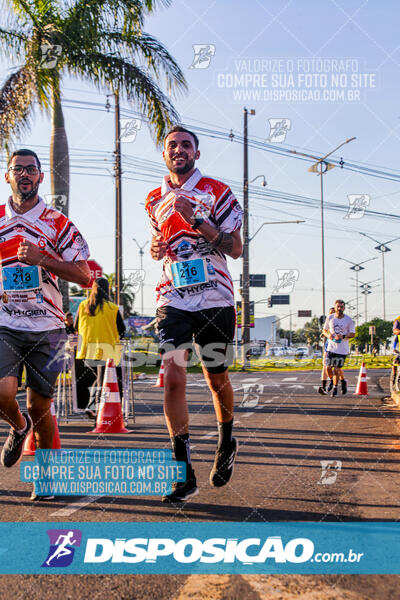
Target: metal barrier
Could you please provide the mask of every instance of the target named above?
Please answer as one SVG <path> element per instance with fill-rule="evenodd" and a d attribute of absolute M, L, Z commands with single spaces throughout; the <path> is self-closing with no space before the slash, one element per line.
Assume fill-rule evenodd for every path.
<path fill-rule="evenodd" d="M 57 421 L 67 423 L 71 421 L 81 420 L 85 413 L 85 409 L 79 409 L 78 404 L 76 378 L 75 358 L 78 339 L 78 335 L 70 335 L 64 347 L 63 368 L 58 377 L 55 398 L 55 408 Z M 134 378 L 134 372 L 133 367 L 129 358 L 131 351 L 131 345 L 129 341 L 123 341 L 118 344 L 121 351 L 120 363 L 122 374 L 122 411 L 124 418 L 126 424 L 135 423 L 134 388 L 133 384 Z M 100 399 L 100 393 L 96 393 L 96 399 Z"/>

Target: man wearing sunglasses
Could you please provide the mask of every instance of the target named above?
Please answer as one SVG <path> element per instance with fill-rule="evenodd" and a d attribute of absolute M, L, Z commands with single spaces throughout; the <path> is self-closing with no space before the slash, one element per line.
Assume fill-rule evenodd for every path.
<path fill-rule="evenodd" d="M 18 463 L 22 456 L 25 439 L 32 427 L 37 447 L 44 449 L 53 447 L 54 425 L 50 410 L 56 379 L 63 366 L 65 334 L 64 318 L 61 295 L 58 285 L 58 277 L 84 286 L 90 281 L 90 271 L 86 261 L 89 255 L 89 250 L 86 242 L 72 222 L 60 212 L 46 206 L 38 191 L 44 177 L 39 159 L 32 150 L 22 149 L 14 152 L 9 160 L 5 179 L 11 188 L 11 195 L 6 203 L 0 206 L 0 250 L 1 268 L 0 327 L 0 416 L 12 427 L 2 450 L 0 460 L 2 465 L 8 468 Z M 23 366 L 25 368 L 27 393 L 27 413 L 22 413 L 16 400 L 17 389 L 20 384 Z M 44 499 L 33 492 L 31 500 Z"/>

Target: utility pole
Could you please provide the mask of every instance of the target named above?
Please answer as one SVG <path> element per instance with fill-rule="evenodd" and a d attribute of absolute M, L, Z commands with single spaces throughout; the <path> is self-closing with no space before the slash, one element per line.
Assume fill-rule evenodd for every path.
<path fill-rule="evenodd" d="M 249 294 L 249 230 L 248 185 L 249 185 L 248 176 L 248 110 L 244 107 L 243 140 L 243 148 L 244 152 L 243 157 L 243 251 L 242 256 L 243 260 L 242 275 L 242 293 L 241 316 L 241 323 L 242 333 L 241 337 L 242 345 L 242 367 L 245 368 L 249 366 L 249 362 L 246 356 L 250 339 L 250 308 L 249 303 L 250 299 Z M 255 110 L 251 109 L 249 115 L 255 115 Z"/>
<path fill-rule="evenodd" d="M 116 185 L 115 189 L 116 193 L 116 215 L 115 238 L 116 245 L 115 248 L 115 301 L 118 306 L 120 305 L 122 286 L 122 213 L 121 190 L 121 162 L 120 139 L 120 118 L 119 91 L 114 91 L 115 107 L 115 179 Z"/>
<path fill-rule="evenodd" d="M 141 315 L 144 316 L 143 307 L 143 290 L 144 280 L 142 276 L 143 272 L 143 261 L 144 249 L 149 242 L 147 240 L 144 245 L 140 246 L 136 239 L 134 237 L 133 239 L 138 247 L 139 251 L 140 261 L 140 272 L 141 270 L 140 276 L 141 298 Z"/>

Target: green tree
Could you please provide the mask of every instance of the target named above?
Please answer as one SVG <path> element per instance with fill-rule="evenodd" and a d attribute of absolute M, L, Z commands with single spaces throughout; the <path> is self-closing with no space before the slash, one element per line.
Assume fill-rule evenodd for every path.
<path fill-rule="evenodd" d="M 321 329 L 318 317 L 313 317 L 311 321 L 305 323 L 303 330 L 306 341 L 309 345 L 315 346 L 320 344 L 320 339 Z"/>
<path fill-rule="evenodd" d="M 356 327 L 356 335 L 351 343 L 364 346 L 370 344 L 371 340 L 371 336 L 369 333 L 369 327 L 373 324 L 376 328 L 376 332 L 373 337 L 374 341 L 380 344 L 386 343 L 390 338 L 392 334 L 393 323 L 390 321 L 386 321 L 382 319 L 376 318 L 372 320 Z"/>
<path fill-rule="evenodd" d="M 178 116 L 171 102 L 157 83 L 160 77 L 165 78 L 168 94 L 187 88 L 182 71 L 163 45 L 143 30 L 144 16 L 154 10 L 157 0 L 8 0 L 2 16 L 7 25 L 0 27 L 0 52 L 10 60 L 19 65 L 7 78 L 0 92 L 0 148 L 9 149 L 11 141 L 20 137 L 31 125 L 36 103 L 42 111 L 51 113 L 50 169 L 52 194 L 65 197 L 59 208 L 68 216 L 69 196 L 69 153 L 61 100 L 61 86 L 63 78 L 68 75 L 92 82 L 99 90 L 118 93 L 129 102 L 134 104 L 148 117 L 151 130 L 159 143 L 170 124 L 177 121 Z M 158 0 L 167 7 L 171 0 Z"/>

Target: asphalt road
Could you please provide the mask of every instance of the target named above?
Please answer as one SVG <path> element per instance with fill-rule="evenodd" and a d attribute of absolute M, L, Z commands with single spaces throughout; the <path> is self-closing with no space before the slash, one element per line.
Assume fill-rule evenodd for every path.
<path fill-rule="evenodd" d="M 211 398 L 201 375 L 188 375 L 188 398 L 191 416 L 192 457 L 201 493 L 183 507 L 164 506 L 158 497 L 68 498 L 59 497 L 53 502 L 33 504 L 29 501 L 30 484 L 20 482 L 18 469 L 0 470 L 0 501 L 3 521 L 104 521 L 116 522 L 133 521 L 354 521 L 396 520 L 400 518 L 398 434 L 400 410 L 385 401 L 377 380 L 385 371 L 369 371 L 369 397 L 353 396 L 358 372 L 348 371 L 349 391 L 346 396 L 322 396 L 317 393 L 319 372 L 303 372 L 231 374 L 236 400 L 235 434 L 240 444 L 234 476 L 227 486 L 218 490 L 209 486 L 208 479 L 214 456 L 217 433 Z M 0 590 L 17 590 L 22 581 L 28 586 L 30 598 L 85 598 L 151 598 L 182 600 L 186 598 L 243 598 L 296 597 L 296 586 L 309 591 L 312 598 L 361 598 L 385 598 L 397 576 L 371 576 L 367 585 L 365 576 L 342 577 L 280 576 L 163 576 L 51 576 L 1 576 Z M 155 376 L 135 383 L 136 423 L 129 426 L 132 433 L 112 436 L 90 435 L 91 423 L 83 419 L 60 425 L 62 446 L 110 448 L 139 447 L 170 448 L 162 411 L 162 390 L 154 388 Z M 0 423 L 0 439 L 4 438 L 7 428 Z M 366 596 L 375 587 L 378 593 Z"/>

